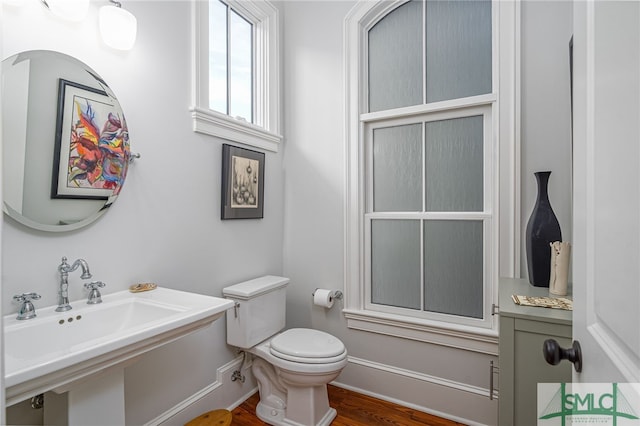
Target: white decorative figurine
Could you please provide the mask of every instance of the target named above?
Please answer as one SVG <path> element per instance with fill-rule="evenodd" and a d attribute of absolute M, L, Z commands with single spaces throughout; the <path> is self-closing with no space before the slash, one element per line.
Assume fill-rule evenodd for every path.
<path fill-rule="evenodd" d="M 567 295 L 567 286 L 569 267 L 569 263 L 571 248 L 570 243 L 556 241 L 551 243 L 550 244 L 551 250 L 550 273 L 549 292 L 552 294 L 562 296 Z"/>

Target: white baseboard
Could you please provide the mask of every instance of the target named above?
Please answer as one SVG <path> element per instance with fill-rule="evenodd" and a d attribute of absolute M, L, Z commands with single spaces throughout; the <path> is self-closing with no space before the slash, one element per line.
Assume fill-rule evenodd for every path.
<path fill-rule="evenodd" d="M 497 425 L 498 404 L 496 398 L 489 400 L 488 390 L 467 384 L 431 376 L 425 374 L 375 362 L 355 357 L 349 356 L 349 362 L 343 373 L 331 384 L 350 390 L 461 423 L 469 425 Z"/>
<path fill-rule="evenodd" d="M 349 356 L 348 364 L 333 385 L 461 423 L 471 425 L 497 425 L 498 399 L 489 400 L 488 389 L 473 386 L 355 357 Z M 242 371 L 246 379 L 244 383 L 231 380 L 232 372 L 242 367 L 243 357 L 239 356 L 230 362 L 218 368 L 215 381 L 147 423 L 145 426 L 156 426 L 183 425 L 199 415 L 212 410 L 222 408 L 232 410 L 241 404 L 257 390 L 257 385 L 250 369 L 250 365 L 245 365 Z"/>
<path fill-rule="evenodd" d="M 360 358 L 349 356 L 349 364 L 357 364 L 369 368 L 375 369 L 402 376 L 437 385 L 444 386 L 466 392 L 472 393 L 484 397 L 489 397 L 489 389 L 475 386 L 464 383 L 438 377 L 430 375 L 380 363 Z"/>
<path fill-rule="evenodd" d="M 230 380 L 233 372 L 243 367 L 243 356 L 241 355 L 228 363 L 218 368 L 216 374 L 216 381 L 212 383 L 145 424 L 145 426 L 172 425 L 183 425 L 195 417 L 215 409 L 224 409 L 233 410 L 257 391 L 257 385 L 250 370 L 251 363 L 245 364 L 242 373 L 246 379 L 243 384 L 240 380 L 234 381 Z"/>

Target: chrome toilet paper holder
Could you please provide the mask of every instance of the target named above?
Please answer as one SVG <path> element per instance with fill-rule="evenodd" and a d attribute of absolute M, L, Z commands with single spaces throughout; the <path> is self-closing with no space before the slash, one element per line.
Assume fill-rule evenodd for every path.
<path fill-rule="evenodd" d="M 338 290 L 335 290 L 333 294 L 333 298 L 338 300 L 342 300 L 343 299 L 343 295 L 342 291 Z M 316 288 L 312 293 L 312 297 L 314 297 L 317 290 L 319 290 L 319 288 Z"/>

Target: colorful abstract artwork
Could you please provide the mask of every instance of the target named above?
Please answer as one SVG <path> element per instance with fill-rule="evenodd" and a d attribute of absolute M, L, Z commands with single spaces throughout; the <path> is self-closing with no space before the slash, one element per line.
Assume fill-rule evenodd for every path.
<path fill-rule="evenodd" d="M 114 195 L 118 195 L 125 180 L 130 156 L 129 136 L 126 122 L 119 104 L 104 91 L 61 79 L 59 85 L 56 141 L 51 198 L 107 199 Z"/>
<path fill-rule="evenodd" d="M 263 218 L 264 176 L 264 168 L 265 154 L 260 152 L 223 144 L 222 185 L 222 219 L 240 219 Z"/>

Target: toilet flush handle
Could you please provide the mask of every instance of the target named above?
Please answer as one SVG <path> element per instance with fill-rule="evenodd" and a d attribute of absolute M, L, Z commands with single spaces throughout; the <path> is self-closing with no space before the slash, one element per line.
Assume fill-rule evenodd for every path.
<path fill-rule="evenodd" d="M 238 318 L 238 313 L 240 305 L 241 304 L 237 301 L 235 301 L 234 306 L 234 317 L 237 318 Z"/>

